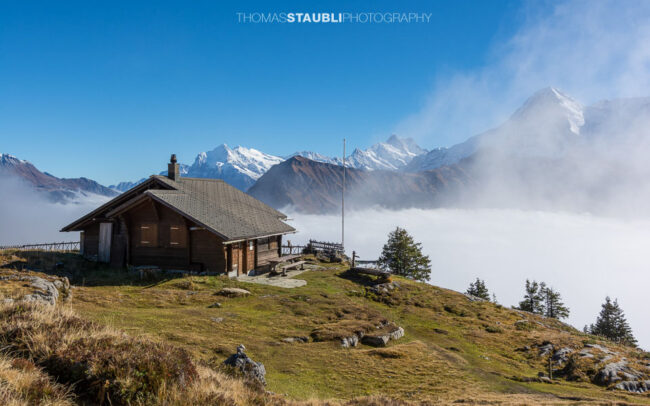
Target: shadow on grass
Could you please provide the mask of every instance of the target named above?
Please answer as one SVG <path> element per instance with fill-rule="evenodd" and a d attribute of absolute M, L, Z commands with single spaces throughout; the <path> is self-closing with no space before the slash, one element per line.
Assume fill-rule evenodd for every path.
<path fill-rule="evenodd" d="M 381 277 L 376 277 L 371 275 L 361 274 L 350 269 L 337 274 L 338 277 L 345 279 L 363 286 L 369 287 L 374 286 L 381 282 Z"/>
<path fill-rule="evenodd" d="M 68 278 L 73 285 L 82 286 L 119 286 L 128 285 L 148 287 L 174 279 L 168 275 L 151 275 L 143 279 L 136 273 L 123 269 L 112 268 L 107 264 L 91 261 L 76 253 L 51 252 L 43 251 L 0 251 L 0 267 L 5 269 L 26 270 Z"/>

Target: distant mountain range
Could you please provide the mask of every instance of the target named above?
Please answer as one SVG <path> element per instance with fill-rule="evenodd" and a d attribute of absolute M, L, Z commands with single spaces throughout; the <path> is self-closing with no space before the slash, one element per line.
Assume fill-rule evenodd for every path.
<path fill-rule="evenodd" d="M 650 171 L 647 157 L 650 152 L 650 98 L 623 99 L 601 102 L 585 107 L 556 88 L 546 88 L 535 93 L 503 124 L 456 145 L 425 150 L 413 140 L 395 135 L 364 150 L 356 149 L 344 160 L 349 173 L 346 184 L 350 207 L 378 206 L 396 208 L 478 204 L 499 206 L 524 202 L 562 202 L 560 206 L 584 211 L 613 201 L 645 205 L 644 198 L 650 196 Z M 340 207 L 342 160 L 312 151 L 301 151 L 282 157 L 266 154 L 256 149 L 239 146 L 231 148 L 223 144 L 210 151 L 199 153 L 191 165 L 181 164 L 181 176 L 221 179 L 279 208 L 289 206 L 308 212 L 331 212 Z M 106 196 L 129 189 L 144 180 L 123 182 L 106 188 L 89 179 L 60 179 L 39 171 L 29 163 L 3 154 L 1 168 L 11 168 L 14 175 L 23 178 L 39 190 L 46 191 L 52 199 L 66 200 L 83 193 L 94 193 Z M 630 188 L 636 191 L 627 197 Z"/>
<path fill-rule="evenodd" d="M 39 171 L 34 165 L 27 161 L 19 159 L 8 154 L 0 154 L 0 177 L 4 179 L 11 179 L 20 180 L 40 193 L 50 201 L 61 203 L 70 203 L 85 198 L 97 196 L 112 197 L 118 194 L 115 190 L 105 187 L 94 181 L 84 177 L 67 179 L 65 178 L 58 178 L 46 172 Z"/>
<path fill-rule="evenodd" d="M 346 187 L 346 207 L 353 210 L 371 207 L 381 207 L 393 209 L 408 207 L 430 208 L 444 206 L 456 201 L 462 191 L 472 183 L 472 179 L 459 164 L 416 173 L 404 173 L 396 171 L 382 170 L 371 171 L 352 168 L 347 168 L 345 181 Z M 269 169 L 248 191 L 248 193 L 274 207 L 291 207 L 303 212 L 316 214 L 337 212 L 341 206 L 341 195 L 344 166 L 310 160 L 301 156 L 295 156 Z"/>

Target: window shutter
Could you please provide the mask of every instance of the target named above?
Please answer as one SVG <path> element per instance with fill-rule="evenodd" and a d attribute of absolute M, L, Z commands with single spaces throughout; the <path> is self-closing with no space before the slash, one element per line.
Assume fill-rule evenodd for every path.
<path fill-rule="evenodd" d="M 140 246 L 151 247 L 158 247 L 158 233 L 157 224 L 153 223 L 151 224 L 142 224 L 140 227 Z"/>
<path fill-rule="evenodd" d="M 174 248 L 185 248 L 187 245 L 187 236 L 186 227 L 179 225 L 174 226 L 170 226 L 170 247 Z"/>

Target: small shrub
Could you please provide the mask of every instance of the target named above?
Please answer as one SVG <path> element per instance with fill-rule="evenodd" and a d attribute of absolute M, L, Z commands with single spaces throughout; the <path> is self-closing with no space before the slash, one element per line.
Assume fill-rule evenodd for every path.
<path fill-rule="evenodd" d="M 486 329 L 485 330 L 490 333 L 503 333 L 503 329 L 497 326 L 488 326 L 484 328 Z"/>
<path fill-rule="evenodd" d="M 460 309 L 457 307 L 453 305 L 444 305 L 444 310 L 449 313 L 462 317 L 466 317 L 470 315 L 469 314 L 465 309 Z"/>
<path fill-rule="evenodd" d="M 533 324 L 525 320 L 520 320 L 516 322 L 515 321 L 514 325 L 517 330 L 522 331 L 530 331 L 534 330 L 534 328 Z"/>

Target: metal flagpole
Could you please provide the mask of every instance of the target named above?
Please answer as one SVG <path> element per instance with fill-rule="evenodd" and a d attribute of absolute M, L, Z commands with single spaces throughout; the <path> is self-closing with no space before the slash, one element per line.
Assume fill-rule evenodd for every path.
<path fill-rule="evenodd" d="M 346 141 L 344 137 L 343 142 L 343 165 L 342 198 L 342 227 L 341 231 L 342 235 L 342 239 L 341 242 L 343 250 L 345 250 L 344 234 L 345 224 L 344 218 L 345 214 L 344 203 L 345 185 L 346 175 L 346 165 L 345 161 L 346 151 Z"/>

